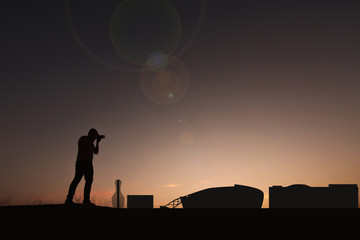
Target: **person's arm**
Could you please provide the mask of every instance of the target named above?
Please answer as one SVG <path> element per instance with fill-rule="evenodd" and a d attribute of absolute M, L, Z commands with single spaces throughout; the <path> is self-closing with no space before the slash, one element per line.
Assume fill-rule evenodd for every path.
<path fill-rule="evenodd" d="M 96 145 L 94 149 L 94 153 L 97 154 L 98 154 L 99 150 L 99 143 L 101 139 L 97 139 L 96 141 Z"/>

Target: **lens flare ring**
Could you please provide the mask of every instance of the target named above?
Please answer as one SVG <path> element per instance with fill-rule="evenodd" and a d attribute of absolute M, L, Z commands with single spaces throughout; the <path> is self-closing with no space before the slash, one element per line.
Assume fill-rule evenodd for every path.
<path fill-rule="evenodd" d="M 111 20 L 110 27 L 110 36 L 113 47 L 122 58 L 131 63 L 142 66 L 147 63 L 149 55 L 156 51 L 160 51 L 167 55 L 172 55 L 177 48 L 181 38 L 181 34 L 182 24 L 179 16 L 173 5 L 164 0 L 126 0 L 116 9 Z"/>
<path fill-rule="evenodd" d="M 164 105 L 172 104 L 178 102 L 186 93 L 188 89 L 189 85 L 190 77 L 189 72 L 187 68 L 180 59 L 174 57 L 170 57 L 169 61 L 167 66 L 159 71 L 154 71 L 147 66 L 144 66 L 140 73 L 140 84 L 142 91 L 147 98 L 154 103 Z"/>
<path fill-rule="evenodd" d="M 88 0 L 79 0 L 75 1 L 65 0 L 65 15 L 69 29 L 75 41 L 86 54 L 92 59 L 98 63 L 118 71 L 123 71 L 136 72 L 142 69 L 144 65 L 135 65 L 123 59 L 114 49 L 109 34 L 98 33 L 99 29 L 104 29 L 109 28 L 111 20 L 101 25 L 104 17 L 107 13 L 111 17 L 115 12 L 124 2 L 120 3 L 120 5 L 106 5 L 107 8 L 99 8 L 97 3 L 95 4 L 88 4 Z M 188 14 L 180 16 L 181 20 L 181 24 L 185 20 L 189 20 L 192 24 L 186 24 L 186 28 L 191 27 L 191 29 L 186 29 L 190 34 L 186 36 L 181 36 L 180 44 L 177 47 L 171 54 L 178 57 L 188 50 L 194 41 L 202 25 L 204 19 L 206 6 L 206 0 L 198 0 L 195 2 L 191 2 L 191 6 L 198 5 L 197 13 L 193 19 L 187 19 Z M 91 24 L 94 22 L 103 26 L 98 29 L 93 29 Z M 99 47 L 97 43 L 98 38 L 102 36 L 103 47 Z M 182 12 L 178 5 L 175 4 L 171 6 L 173 10 Z M 161 51 L 164 55 L 166 53 L 160 49 L 152 49 L 151 52 Z M 94 21 L 87 21 L 88 16 L 95 17 Z M 144 55 L 143 61 L 148 61 L 150 57 Z M 87 6 L 86 11 L 84 11 L 83 5 Z M 185 26 L 181 25 L 182 27 L 181 31 L 183 32 Z M 88 29 L 92 32 L 88 32 L 83 29 Z M 156 67 L 153 71 L 159 71 Z M 171 4 L 166 1 L 167 4 Z"/>

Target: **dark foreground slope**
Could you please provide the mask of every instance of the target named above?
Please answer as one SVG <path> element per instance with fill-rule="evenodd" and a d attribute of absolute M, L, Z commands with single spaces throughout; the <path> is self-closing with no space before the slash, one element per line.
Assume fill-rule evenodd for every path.
<path fill-rule="evenodd" d="M 196 234 L 215 234 L 220 237 L 230 236 L 234 234 L 242 235 L 246 233 L 255 237 L 278 236 L 285 235 L 290 238 L 308 235 L 322 237 L 336 235 L 343 238 L 354 234 L 358 235 L 357 230 L 360 224 L 360 209 L 191 209 L 117 209 L 106 207 L 86 207 L 82 205 L 77 205 L 69 207 L 62 205 L 18 206 L 0 207 L 0 214 L 3 221 L 2 227 L 5 231 L 14 228 L 18 231 L 11 230 L 11 234 L 22 234 L 26 233 L 28 237 L 33 233 L 35 237 L 40 233 L 49 232 L 59 237 L 68 237 L 76 235 L 82 237 L 101 234 L 103 239 L 106 235 L 117 234 L 122 237 L 126 232 L 130 236 L 144 236 L 149 234 L 164 235 L 168 238 L 181 235 L 186 236 Z"/>

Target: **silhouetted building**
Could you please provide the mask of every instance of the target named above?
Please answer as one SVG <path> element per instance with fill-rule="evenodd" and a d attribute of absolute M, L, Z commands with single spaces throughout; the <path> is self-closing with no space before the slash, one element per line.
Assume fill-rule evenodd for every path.
<path fill-rule="evenodd" d="M 330 184 L 329 187 L 312 187 L 305 185 L 300 184 L 297 184 L 286 187 L 278 186 L 269 187 L 269 208 L 358 208 L 358 188 L 356 184 Z"/>
<path fill-rule="evenodd" d="M 175 208 L 181 203 L 183 206 L 183 208 L 261 208 L 263 201 L 263 192 L 260 190 L 252 187 L 240 185 L 233 185 L 235 186 L 223 187 L 218 187 L 205 189 L 176 199 L 172 201 L 166 205 L 161 207 L 170 207 Z"/>
<path fill-rule="evenodd" d="M 153 195 L 128 195 L 127 198 L 127 208 L 153 208 Z"/>

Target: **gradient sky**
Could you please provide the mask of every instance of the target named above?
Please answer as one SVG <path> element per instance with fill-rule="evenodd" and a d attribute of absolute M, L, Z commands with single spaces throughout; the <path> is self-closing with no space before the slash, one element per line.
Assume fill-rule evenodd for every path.
<path fill-rule="evenodd" d="M 1 113 L 0 204 L 20 204 L 37 202 L 63 202 L 74 173 L 78 139 L 93 127 L 106 136 L 100 146 L 100 153 L 94 159 L 95 172 L 92 195 L 97 203 L 107 205 L 115 189 L 115 179 L 122 179 L 122 194 L 153 194 L 156 208 L 178 197 L 206 188 L 239 184 L 252 186 L 263 190 L 265 197 L 263 208 L 268 206 L 268 187 L 274 185 L 306 184 L 312 186 L 326 186 L 330 184 L 360 184 L 360 67 L 360 1 L 184 1 L 180 0 L 154 1 L 154 12 L 158 6 L 168 10 L 169 21 L 160 18 L 159 30 L 143 23 L 151 22 L 140 17 L 138 22 L 129 24 L 119 15 L 120 23 L 111 23 L 114 14 L 124 1 L 118 0 L 104 1 L 72 0 L 68 1 L 12 1 L 2 4 L 0 96 Z M 167 75 L 153 78 L 158 73 L 148 70 L 155 82 L 146 87 L 155 88 L 154 95 L 166 94 L 157 101 L 145 94 L 140 76 L 146 67 L 129 62 L 116 49 L 130 50 L 130 55 L 142 47 L 150 49 L 159 43 L 172 47 L 171 57 L 177 58 L 167 66 L 182 65 L 171 70 L 179 84 L 185 85 L 180 95 L 167 87 Z M 133 35 L 138 40 L 121 43 L 112 38 L 112 27 Z M 76 191 L 82 196 L 83 180 Z M 160 36 L 162 41 L 158 40 L 152 36 Z"/>

